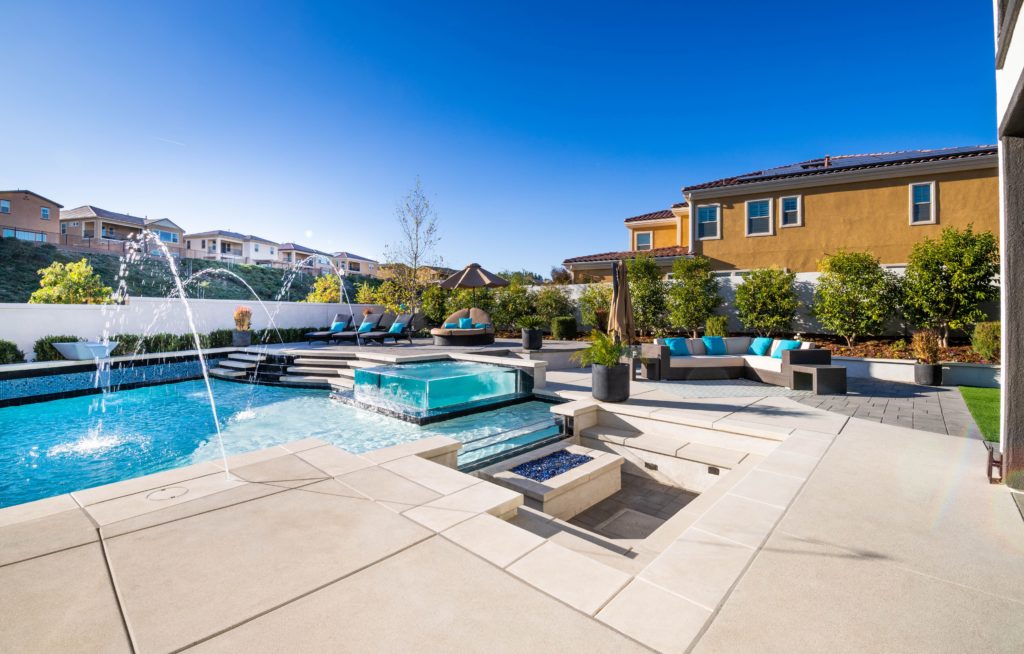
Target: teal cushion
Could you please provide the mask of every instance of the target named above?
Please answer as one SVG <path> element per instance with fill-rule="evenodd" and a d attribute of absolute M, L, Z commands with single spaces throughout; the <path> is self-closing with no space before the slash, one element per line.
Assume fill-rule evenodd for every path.
<path fill-rule="evenodd" d="M 773 339 L 769 337 L 758 337 L 753 339 L 748 349 L 748 353 L 760 356 L 765 356 L 769 351 Z"/>
<path fill-rule="evenodd" d="M 708 355 L 727 355 L 727 350 L 722 336 L 705 336 L 701 337 Z"/>
<path fill-rule="evenodd" d="M 801 342 L 794 340 L 780 340 L 778 346 L 772 356 L 772 358 L 781 359 L 782 357 L 782 352 L 786 350 L 792 350 L 799 349 Z"/>
<path fill-rule="evenodd" d="M 391 326 L 389 330 L 389 334 L 397 334 L 401 333 L 404 327 L 404 323 L 395 321 Z"/>
<path fill-rule="evenodd" d="M 668 347 L 671 356 L 690 356 L 690 355 L 685 338 L 665 338 L 665 343 Z"/>
<path fill-rule="evenodd" d="M 488 323 L 477 323 L 473 326 L 478 329 L 485 329 L 489 327 L 491 325 Z"/>
<path fill-rule="evenodd" d="M 445 329 L 456 329 L 458 328 L 458 324 L 456 323 L 445 323 L 444 326 Z"/>
<path fill-rule="evenodd" d="M 336 321 L 331 324 L 330 331 L 335 333 L 344 331 L 348 325 L 348 321 Z"/>
<path fill-rule="evenodd" d="M 464 318 L 460 318 L 458 328 L 461 329 L 469 329 L 473 328 L 473 322 L 471 318 L 468 317 Z"/>
<path fill-rule="evenodd" d="M 365 321 L 359 326 L 358 331 L 360 333 L 366 333 L 372 331 L 374 328 L 374 323 L 370 321 Z"/>

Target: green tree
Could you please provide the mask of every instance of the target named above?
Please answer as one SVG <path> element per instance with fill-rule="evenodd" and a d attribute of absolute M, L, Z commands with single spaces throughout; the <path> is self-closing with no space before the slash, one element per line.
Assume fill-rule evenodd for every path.
<path fill-rule="evenodd" d="M 505 329 L 511 329 L 518 325 L 523 317 L 534 312 L 533 297 L 526 286 L 513 282 L 509 286 L 496 289 L 493 294 L 494 302 L 491 316 L 495 326 Z"/>
<path fill-rule="evenodd" d="M 448 315 L 460 309 L 477 308 L 490 314 L 493 308 L 494 299 L 490 289 L 483 288 L 481 289 L 456 289 L 450 292 L 448 299 L 447 307 Z"/>
<path fill-rule="evenodd" d="M 610 309 L 612 294 L 612 285 L 606 283 L 588 284 L 582 291 L 578 300 L 582 324 L 592 327 L 606 330 L 607 326 L 605 323 Z"/>
<path fill-rule="evenodd" d="M 627 276 L 634 315 L 635 326 L 639 332 L 651 333 L 663 327 L 667 308 L 666 288 L 662 279 L 663 273 L 651 255 L 640 255 L 627 262 Z"/>
<path fill-rule="evenodd" d="M 881 266 L 879 259 L 866 252 L 840 252 L 824 257 L 819 263 L 820 276 L 816 285 L 813 314 L 824 329 L 844 337 L 849 347 L 853 346 L 858 337 L 877 334 L 884 328 L 885 324 L 895 314 L 898 296 L 898 281 L 895 275 Z"/>
<path fill-rule="evenodd" d="M 997 238 L 990 232 L 975 233 L 969 224 L 963 231 L 952 228 L 944 229 L 937 240 L 927 239 L 914 245 L 902 283 L 904 311 L 911 324 L 938 331 L 943 348 L 947 346 L 950 329 L 964 329 L 986 317 L 981 307 L 984 303 L 996 300 L 999 294 L 996 282 L 999 267 Z"/>
<path fill-rule="evenodd" d="M 430 325 L 441 325 L 448 316 L 447 308 L 447 304 L 449 292 L 437 284 L 432 284 L 427 287 L 420 296 L 420 309 L 424 317 Z"/>
<path fill-rule="evenodd" d="M 84 257 L 81 261 L 64 264 L 57 261 L 45 268 L 38 270 L 40 277 L 40 288 L 32 293 L 28 303 L 41 304 L 113 304 L 113 292 L 111 288 L 104 285 L 99 275 L 95 273 Z"/>
<path fill-rule="evenodd" d="M 781 331 L 788 331 L 799 307 L 795 286 L 795 273 L 789 273 L 777 268 L 753 270 L 736 289 L 735 304 L 740 322 L 745 326 L 764 336 L 770 336 Z"/>
<path fill-rule="evenodd" d="M 693 337 L 697 337 L 699 330 L 722 302 L 718 289 L 718 282 L 712 273 L 710 260 L 702 255 L 689 258 L 677 258 L 673 264 L 673 279 L 668 289 L 669 322 L 672 327 L 691 332 Z"/>
<path fill-rule="evenodd" d="M 511 283 L 515 283 L 526 286 L 541 284 L 544 278 L 540 275 L 524 269 L 520 271 L 513 271 L 507 270 L 499 272 L 498 275 Z"/>
<path fill-rule="evenodd" d="M 552 284 L 563 285 L 570 284 L 574 281 L 571 273 L 563 267 L 559 266 L 556 266 L 551 268 L 550 277 Z"/>
<path fill-rule="evenodd" d="M 341 303 L 340 282 L 338 277 L 332 274 L 317 276 L 312 289 L 306 297 L 304 302 L 329 303 Z"/>
<path fill-rule="evenodd" d="M 575 305 L 564 288 L 550 285 L 543 287 L 532 294 L 535 313 L 543 320 L 546 325 L 550 325 L 553 319 L 558 316 L 575 315 Z"/>

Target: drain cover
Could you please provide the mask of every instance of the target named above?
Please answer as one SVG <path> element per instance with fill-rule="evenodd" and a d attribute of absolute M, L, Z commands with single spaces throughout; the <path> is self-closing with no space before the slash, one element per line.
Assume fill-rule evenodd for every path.
<path fill-rule="evenodd" d="M 185 495 L 188 491 L 188 489 L 184 487 L 167 487 L 154 491 L 147 495 L 147 500 L 158 501 L 164 501 L 174 499 Z"/>

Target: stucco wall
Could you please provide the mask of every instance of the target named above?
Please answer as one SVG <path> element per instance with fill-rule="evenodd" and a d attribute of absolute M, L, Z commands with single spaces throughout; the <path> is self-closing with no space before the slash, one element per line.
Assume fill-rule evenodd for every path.
<path fill-rule="evenodd" d="M 0 339 L 13 341 L 30 358 L 33 344 L 40 337 L 52 334 L 73 335 L 92 340 L 103 335 L 168 333 L 182 334 L 189 332 L 189 324 L 180 300 L 170 300 L 158 298 L 132 298 L 128 304 L 108 306 L 88 305 L 43 305 L 0 303 Z M 336 313 L 348 311 L 348 305 L 319 303 L 267 302 L 262 308 L 259 303 L 234 300 L 194 300 L 189 300 L 198 331 L 202 333 L 234 327 L 232 313 L 242 303 L 252 309 L 252 329 L 266 329 L 272 322 L 278 327 L 327 327 Z M 368 306 L 379 309 L 373 305 L 352 304 L 353 311 L 357 316 Z"/>
<path fill-rule="evenodd" d="M 676 224 L 661 224 L 645 225 L 641 223 L 629 225 L 630 235 L 630 240 L 629 249 L 636 250 L 636 237 L 637 233 L 646 232 L 652 232 L 653 248 L 671 247 L 675 246 L 679 243 L 677 238 L 678 228 Z"/>
<path fill-rule="evenodd" d="M 57 243 L 59 235 L 59 220 L 60 210 L 57 205 L 45 201 L 34 195 L 21 192 L 0 193 L 0 199 L 9 200 L 11 207 L 11 213 L 0 213 L 0 227 L 20 229 L 46 234 L 46 243 Z M 41 207 L 46 207 L 50 209 L 50 220 L 41 219 Z"/>
<path fill-rule="evenodd" d="M 936 238 L 945 227 L 963 228 L 973 223 L 975 230 L 998 233 L 999 202 L 997 168 L 911 176 L 881 180 L 741 195 L 716 198 L 702 198 L 697 204 L 721 203 L 722 236 L 720 240 L 696 241 L 697 251 L 712 259 L 717 270 L 746 269 L 776 266 L 799 272 L 815 272 L 819 258 L 840 249 L 871 252 L 886 264 L 906 263 L 913 245 L 925 238 Z M 936 181 L 937 225 L 909 225 L 909 183 Z M 769 236 L 745 236 L 746 200 L 772 198 L 774 234 Z M 803 226 L 780 228 L 780 197 L 802 194 Z"/>

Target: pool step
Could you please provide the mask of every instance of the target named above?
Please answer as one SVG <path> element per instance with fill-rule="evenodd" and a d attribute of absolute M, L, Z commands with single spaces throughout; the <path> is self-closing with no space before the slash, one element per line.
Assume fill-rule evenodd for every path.
<path fill-rule="evenodd" d="M 267 357 L 261 354 L 239 353 L 233 353 L 228 355 L 228 359 L 232 360 L 259 363 L 264 361 Z"/>
<path fill-rule="evenodd" d="M 348 366 L 355 362 L 354 360 L 344 361 L 346 360 L 305 357 L 297 357 L 294 361 L 294 365 L 305 366 L 339 367 Z"/>
<path fill-rule="evenodd" d="M 229 358 L 221 361 L 219 366 L 239 370 L 251 370 L 257 368 L 257 363 L 246 361 L 240 361 Z"/>
<path fill-rule="evenodd" d="M 309 386 L 314 387 L 325 388 L 330 386 L 329 382 L 326 378 L 322 377 L 298 375 L 286 375 L 280 377 L 278 381 L 282 383 L 286 383 L 292 385 Z"/>
<path fill-rule="evenodd" d="M 287 372 L 291 374 L 309 376 L 316 376 L 331 377 L 336 376 L 340 373 L 342 369 L 325 367 L 321 367 L 298 365 L 294 365 L 287 368 Z"/>
<path fill-rule="evenodd" d="M 227 368 L 218 367 L 209 370 L 209 375 L 216 377 L 233 379 L 246 376 L 244 372 Z"/>

